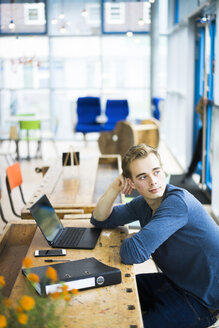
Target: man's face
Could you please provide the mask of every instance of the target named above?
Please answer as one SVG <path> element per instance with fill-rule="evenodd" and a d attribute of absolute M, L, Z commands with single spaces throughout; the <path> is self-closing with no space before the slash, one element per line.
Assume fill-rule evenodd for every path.
<path fill-rule="evenodd" d="M 130 165 L 130 169 L 132 176 L 132 181 L 130 178 L 129 181 L 130 185 L 135 189 L 147 200 L 153 200 L 160 199 L 163 195 L 165 191 L 166 185 L 165 173 L 161 167 L 159 160 L 154 153 L 150 153 L 146 158 L 142 158 L 134 160 Z"/>

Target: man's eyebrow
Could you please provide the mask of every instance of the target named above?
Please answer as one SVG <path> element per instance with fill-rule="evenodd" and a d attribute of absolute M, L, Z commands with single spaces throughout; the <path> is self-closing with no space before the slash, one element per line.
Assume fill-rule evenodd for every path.
<path fill-rule="evenodd" d="M 143 175 L 148 175 L 145 173 L 141 173 L 137 175 L 136 174 L 136 178 L 137 178 Z"/>
<path fill-rule="evenodd" d="M 143 175 L 147 175 L 147 173 L 138 173 L 140 174 L 136 175 L 136 179 L 137 178 Z M 161 168 L 162 167 L 156 167 L 151 170 L 154 171 L 155 171 Z"/>

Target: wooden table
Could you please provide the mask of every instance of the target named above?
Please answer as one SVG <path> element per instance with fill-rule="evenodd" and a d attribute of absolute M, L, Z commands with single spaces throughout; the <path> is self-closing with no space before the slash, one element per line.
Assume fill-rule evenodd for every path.
<path fill-rule="evenodd" d="M 126 238 L 127 230 L 125 227 L 114 229 L 103 229 L 95 249 L 91 250 L 67 250 L 66 259 L 82 259 L 86 257 L 94 257 L 106 264 L 119 268 L 122 274 L 122 283 L 115 285 L 81 291 L 70 301 L 71 303 L 63 320 L 63 327 L 85 328 L 119 328 L 143 328 L 141 312 L 138 297 L 133 266 L 122 264 L 119 255 L 119 251 L 122 239 Z M 26 255 L 32 259 L 35 266 L 45 265 L 44 258 L 35 258 L 33 254 L 35 249 L 47 249 L 48 246 L 39 229 L 29 220 L 23 220 L 6 227 L 5 234 L 0 241 L 0 272 L 5 276 L 6 282 L 6 286 L 4 290 L 5 295 L 9 296 L 13 302 L 25 293 L 35 293 L 35 289 L 29 290 L 27 287 L 27 281 L 21 272 L 21 261 Z M 86 220 L 71 221 L 69 220 L 63 220 L 64 226 L 84 226 L 88 227 L 92 225 Z M 15 269 L 11 272 L 12 264 Z"/>
<path fill-rule="evenodd" d="M 88 156 L 84 155 L 80 157 L 80 165 L 63 167 L 61 158 L 58 158 L 50 168 L 45 175 L 42 182 L 23 210 L 21 215 L 22 219 L 32 219 L 29 209 L 36 201 L 40 197 L 45 193 L 61 219 L 62 219 L 65 214 L 84 213 L 91 213 L 93 210 L 97 202 L 109 185 L 121 172 L 121 159 L 120 155 L 103 155 L 99 157 L 95 156 Z M 124 196 L 120 195 L 116 200 L 118 204 L 124 202 Z"/>

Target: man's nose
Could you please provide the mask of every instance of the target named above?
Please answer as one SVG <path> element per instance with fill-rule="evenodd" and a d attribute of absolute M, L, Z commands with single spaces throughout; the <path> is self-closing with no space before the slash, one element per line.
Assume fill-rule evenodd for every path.
<path fill-rule="evenodd" d="M 150 175 L 152 176 L 149 176 L 149 181 L 151 185 L 153 185 L 157 183 L 157 180 L 155 176 L 154 175 Z"/>

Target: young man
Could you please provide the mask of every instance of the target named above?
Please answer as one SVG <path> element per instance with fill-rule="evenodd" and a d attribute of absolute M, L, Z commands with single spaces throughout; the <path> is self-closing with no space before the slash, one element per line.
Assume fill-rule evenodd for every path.
<path fill-rule="evenodd" d="M 144 328 L 185 328 L 208 327 L 216 321 L 216 314 L 219 307 L 219 228 L 200 203 L 186 190 L 167 184 L 159 155 L 156 150 L 143 144 L 130 148 L 123 158 L 122 165 L 123 173 L 108 188 L 98 202 L 91 219 L 92 224 L 98 227 L 105 227 L 110 228 L 115 227 L 139 220 L 141 225 L 141 230 L 125 239 L 121 245 L 120 254 L 123 263 L 128 264 L 141 263 L 148 260 L 151 256 L 162 272 L 158 273 L 136 275 L 139 295 L 142 311 L 146 311 L 143 315 Z M 141 194 L 125 205 L 112 206 L 120 191 L 129 195 L 134 188 Z"/>

